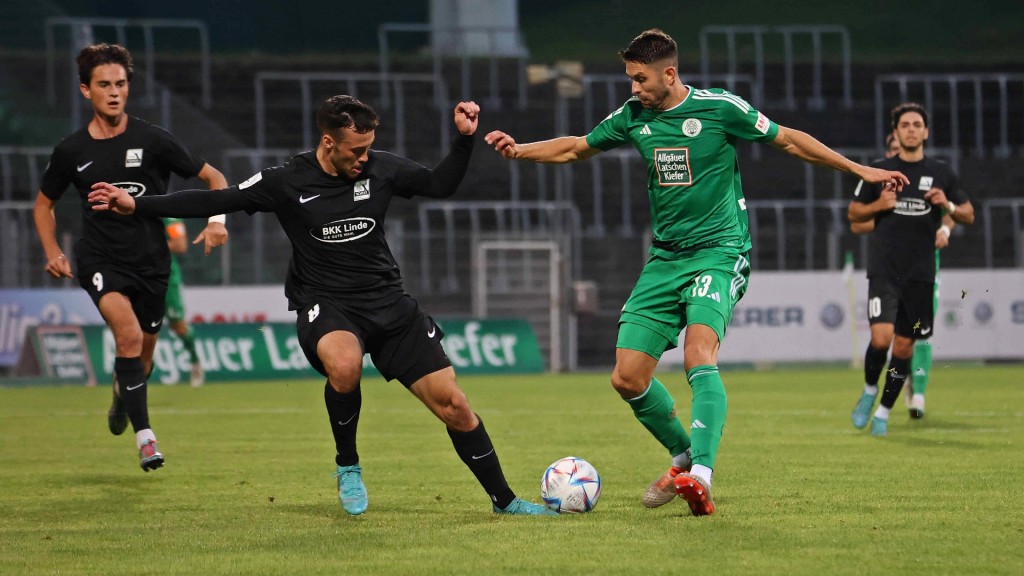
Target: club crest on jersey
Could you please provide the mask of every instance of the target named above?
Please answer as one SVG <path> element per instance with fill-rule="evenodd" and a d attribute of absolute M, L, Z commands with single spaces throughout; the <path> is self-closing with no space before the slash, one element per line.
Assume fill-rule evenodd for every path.
<path fill-rule="evenodd" d="M 111 185 L 126 190 L 132 197 L 140 197 L 144 195 L 146 191 L 146 187 L 144 184 L 135 182 L 118 182 Z"/>
<path fill-rule="evenodd" d="M 365 200 L 370 198 L 370 185 L 368 179 L 356 181 L 353 187 L 353 200 L 356 201 Z"/>
<path fill-rule="evenodd" d="M 310 234 L 316 239 L 322 242 L 329 243 L 337 243 L 346 242 L 359 239 L 367 235 L 375 228 L 376 222 L 372 218 L 358 217 L 329 222 L 319 227 L 310 230 Z"/>
<path fill-rule="evenodd" d="M 143 149 L 138 148 L 136 149 L 129 149 L 126 151 L 125 166 L 126 168 L 137 167 L 142 167 Z"/>
<path fill-rule="evenodd" d="M 931 189 L 933 185 L 933 177 L 929 176 L 922 176 L 919 182 L 918 189 L 923 191 L 927 191 Z"/>
<path fill-rule="evenodd" d="M 684 121 L 682 125 L 682 133 L 686 136 L 691 137 L 695 137 L 701 132 L 702 126 L 700 120 L 691 118 Z"/>

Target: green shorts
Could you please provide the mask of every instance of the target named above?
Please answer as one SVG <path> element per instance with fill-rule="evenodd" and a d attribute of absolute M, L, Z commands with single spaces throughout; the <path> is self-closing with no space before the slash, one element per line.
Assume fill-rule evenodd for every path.
<path fill-rule="evenodd" d="M 687 325 L 696 324 L 706 325 L 713 329 L 722 341 L 736 305 L 747 289 L 750 271 L 748 254 L 725 248 L 704 248 L 669 258 L 656 254 L 650 256 L 620 316 L 617 347 L 640 351 L 660 360 L 663 351 L 677 347 L 679 334 Z"/>

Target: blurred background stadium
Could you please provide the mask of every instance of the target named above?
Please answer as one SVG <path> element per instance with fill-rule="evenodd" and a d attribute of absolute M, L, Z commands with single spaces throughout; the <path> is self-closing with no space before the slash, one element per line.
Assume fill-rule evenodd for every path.
<path fill-rule="evenodd" d="M 132 50 L 137 68 L 127 111 L 167 128 L 235 183 L 316 143 L 313 110 L 327 95 L 351 93 L 373 105 L 384 118 L 375 145 L 431 166 L 444 155 L 451 132 L 451 107 L 460 99 L 474 99 L 483 106 L 480 134 L 499 127 L 523 141 L 586 132 L 630 95 L 616 52 L 644 28 L 661 27 L 681 45 L 681 74 L 690 85 L 728 87 L 781 124 L 805 130 L 859 162 L 879 157 L 889 108 L 903 100 L 920 100 L 931 112 L 930 154 L 948 159 L 958 172 L 979 216 L 975 226 L 956 229 L 942 268 L 1013 272 L 1006 322 L 1024 330 L 1024 236 L 1022 187 L 1024 148 L 1024 5 L 1005 2 L 912 1 L 663 3 L 655 10 L 622 0 L 414 0 L 368 3 L 309 0 L 299 3 L 179 0 L 173 3 L 41 0 L 0 4 L 0 289 L 77 288 L 75 280 L 51 280 L 43 271 L 43 255 L 32 224 L 31 208 L 52 146 L 87 120 L 89 111 L 79 94 L 72 58 L 83 45 L 100 41 L 123 43 Z M 610 152 L 580 165 L 553 167 L 504 162 L 481 143 L 460 193 L 446 202 L 395 202 L 386 229 L 410 291 L 438 317 L 526 317 L 533 325 L 550 368 L 559 370 L 611 365 L 618 313 L 642 265 L 650 235 L 643 163 L 632 149 Z M 845 213 L 855 180 L 798 162 L 767 147 L 741 144 L 741 164 L 754 244 L 754 288 L 760 273 L 838 273 L 850 257 L 859 270 L 866 259 L 866 240 L 849 233 Z M 182 259 L 187 288 L 278 286 L 285 276 L 290 249 L 274 218 L 229 216 L 230 244 L 211 258 L 194 249 Z M 66 194 L 56 210 L 62 245 L 69 253 L 81 224 L 75 194 Z M 836 301 L 848 299 L 840 283 Z M 999 323 L 1002 307 L 990 311 Z M 817 308 L 799 314 L 818 317 Z"/>

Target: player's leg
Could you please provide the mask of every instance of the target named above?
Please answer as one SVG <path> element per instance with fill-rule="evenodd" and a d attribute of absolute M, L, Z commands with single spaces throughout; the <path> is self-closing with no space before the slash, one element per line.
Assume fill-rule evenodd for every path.
<path fill-rule="evenodd" d="M 907 392 L 906 398 L 910 416 L 916 419 L 923 418 L 925 410 L 925 395 L 929 380 L 932 364 L 932 347 L 929 339 L 931 332 L 926 336 L 915 341 L 910 374 L 911 387 Z M 933 295 L 933 322 L 938 309 L 941 284 L 939 270 L 939 251 L 936 249 L 936 272 Z"/>
<path fill-rule="evenodd" d="M 381 328 L 387 327 L 386 335 L 370 352 L 375 366 L 388 381 L 396 379 L 409 389 L 445 426 L 456 453 L 473 474 L 487 494 L 495 513 L 525 515 L 543 515 L 554 514 L 554 510 L 518 498 L 507 483 L 495 448 L 482 420 L 472 410 L 464 393 L 457 384 L 454 369 L 441 344 L 444 333 L 431 317 L 422 311 L 412 298 L 406 296 L 378 314 L 377 319 Z"/>
<path fill-rule="evenodd" d="M 669 468 L 649 485 L 641 501 L 647 507 L 656 507 L 669 503 L 675 496 L 674 479 L 679 473 L 690 470 L 690 439 L 676 414 L 675 401 L 664 385 L 653 376 L 658 361 L 665 350 L 676 346 L 683 323 L 680 313 L 678 286 L 681 282 L 675 278 L 682 268 L 678 262 L 652 257 L 646 265 L 624 308 L 620 321 L 616 352 L 616 364 L 611 377 L 612 387 L 630 405 L 635 417 L 668 452 L 671 459 Z"/>
<path fill-rule="evenodd" d="M 698 516 L 713 514 L 714 506 L 711 494 L 712 476 L 727 416 L 727 395 L 717 364 L 719 350 L 735 306 L 747 289 L 750 269 L 747 256 L 713 250 L 692 259 L 699 270 L 690 283 L 684 285 L 682 296 L 685 305 L 686 333 L 684 343 L 684 365 L 692 392 L 691 439 L 691 452 L 693 463 L 690 472 L 680 474 L 675 480 L 676 491 L 688 504 L 692 513 Z"/>
<path fill-rule="evenodd" d="M 108 292 L 99 300 L 99 309 L 112 333 L 115 344 L 114 376 L 117 383 L 116 391 L 120 404 L 136 435 L 136 445 L 140 453 L 140 466 L 146 471 L 161 467 L 164 462 L 163 455 L 157 450 L 156 439 L 149 421 L 147 399 L 147 369 L 143 361 L 144 336 L 130 300 L 120 292 Z"/>
<path fill-rule="evenodd" d="M 909 372 L 910 358 L 913 352 L 913 339 L 899 334 L 898 328 L 893 343 L 893 350 L 886 373 L 885 383 L 880 402 L 874 413 L 871 426 L 871 434 L 875 436 L 887 436 L 888 419 L 892 409 L 904 385 Z M 897 326 L 902 324 L 898 317 Z"/>
<path fill-rule="evenodd" d="M 336 448 L 335 461 L 339 501 L 346 512 L 355 515 L 365 512 L 368 506 L 368 495 L 363 481 L 357 446 L 357 435 L 361 404 L 361 383 L 363 348 L 362 339 L 356 334 L 359 329 L 342 313 L 328 304 L 315 304 L 297 312 L 297 329 L 300 345 L 311 365 L 327 379 L 324 388 L 324 400 Z"/>
<path fill-rule="evenodd" d="M 693 464 L 689 473 L 681 473 L 674 481 L 676 491 L 688 504 L 693 514 L 699 516 L 712 514 L 715 510 L 711 492 L 712 476 L 727 415 L 727 395 L 717 364 L 717 357 L 719 346 L 719 334 L 707 324 L 692 323 L 687 326 L 684 347 L 684 359 L 688 382 L 692 388 L 691 433 L 692 444 L 691 449 Z M 698 309 L 690 309 L 691 316 L 701 316 Z"/>
<path fill-rule="evenodd" d="M 870 325 L 870 341 L 865 353 L 864 368 L 864 383 L 862 392 L 851 415 L 853 425 L 859 429 L 865 427 L 870 419 L 872 409 L 879 393 L 878 380 L 885 366 L 888 354 L 893 338 L 893 329 L 898 303 L 897 295 L 892 283 L 880 278 L 869 278 L 869 290 L 867 311 Z"/>

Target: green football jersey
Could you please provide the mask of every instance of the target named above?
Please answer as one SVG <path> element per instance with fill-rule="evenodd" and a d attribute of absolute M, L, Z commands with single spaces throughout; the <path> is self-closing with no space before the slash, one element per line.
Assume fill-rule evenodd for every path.
<path fill-rule="evenodd" d="M 605 119 L 586 137 L 588 145 L 604 151 L 632 142 L 648 165 L 648 190 L 655 247 L 677 251 L 710 246 L 734 247 L 742 252 L 752 248 L 735 144 L 738 138 L 751 141 L 771 142 L 778 134 L 778 126 L 741 98 L 721 89 L 697 89 L 690 86 L 684 102 L 667 111 L 646 110 L 634 96 Z"/>
<path fill-rule="evenodd" d="M 168 283 L 169 287 L 179 287 L 182 283 L 182 274 L 177 255 L 172 253 L 170 260 L 170 271 L 168 279 Z M 167 233 L 167 227 L 179 222 L 183 222 L 183 220 L 179 218 L 174 218 L 166 217 L 162 219 L 165 226 L 165 237 Z"/>

